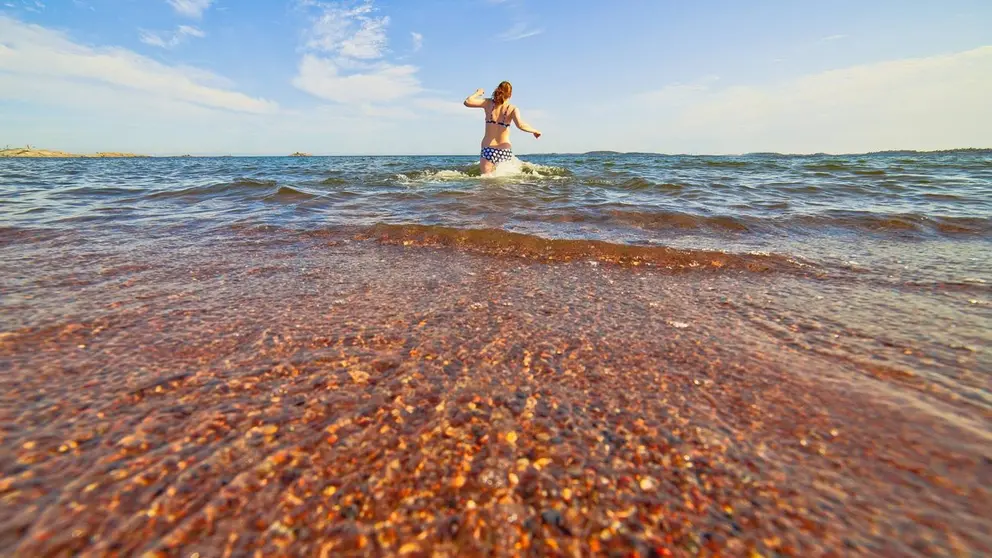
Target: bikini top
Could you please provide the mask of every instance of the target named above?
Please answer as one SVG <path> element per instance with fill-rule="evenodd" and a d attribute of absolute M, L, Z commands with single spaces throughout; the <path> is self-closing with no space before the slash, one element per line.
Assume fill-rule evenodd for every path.
<path fill-rule="evenodd" d="M 499 122 L 493 119 L 487 119 L 486 122 L 488 124 L 494 124 L 508 128 L 510 127 L 510 123 Z M 502 115 L 506 117 L 506 114 Z"/>

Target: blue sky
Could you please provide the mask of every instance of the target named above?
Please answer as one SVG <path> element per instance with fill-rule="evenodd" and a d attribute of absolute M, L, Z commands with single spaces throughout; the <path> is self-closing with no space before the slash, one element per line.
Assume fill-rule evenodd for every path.
<path fill-rule="evenodd" d="M 884 149 L 934 149 L 992 145 L 992 2 L 985 0 L 836 2 L 741 1 L 363 0 L 336 2 L 317 0 L 0 0 L 0 144 L 28 144 L 73 151 L 122 150 L 154 154 L 283 154 L 299 150 L 322 154 L 476 154 L 482 130 L 482 112 L 461 107 L 461 100 L 479 86 L 489 92 L 502 79 L 512 80 L 522 115 L 545 134 L 539 141 L 517 131 L 513 137 L 517 152 L 645 151 L 674 153 L 851 152 Z"/>

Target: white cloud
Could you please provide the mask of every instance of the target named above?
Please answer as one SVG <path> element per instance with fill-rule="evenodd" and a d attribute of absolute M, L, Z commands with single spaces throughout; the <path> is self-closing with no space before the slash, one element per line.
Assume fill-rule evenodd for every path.
<path fill-rule="evenodd" d="M 361 27 L 354 35 L 342 42 L 339 52 L 341 56 L 363 59 L 374 59 L 382 57 L 387 43 L 385 30 L 389 23 L 389 17 L 367 19 L 363 21 Z"/>
<path fill-rule="evenodd" d="M 195 27 L 186 25 L 180 25 L 178 28 L 178 32 L 182 34 L 196 37 L 200 38 L 205 37 L 205 33 L 201 30 Z"/>
<path fill-rule="evenodd" d="M 167 0 L 170 5 L 174 8 L 177 13 L 184 16 L 194 18 L 201 18 L 203 14 L 210 6 L 214 0 Z"/>
<path fill-rule="evenodd" d="M 20 7 L 25 10 L 30 12 L 39 13 L 46 8 L 45 3 L 39 0 L 21 0 Z M 10 8 L 18 8 L 16 4 L 7 1 L 4 5 Z"/>
<path fill-rule="evenodd" d="M 544 28 L 534 28 L 524 22 L 518 22 L 509 29 L 501 33 L 497 37 L 498 39 L 504 41 L 514 41 L 538 35 L 544 32 Z"/>
<path fill-rule="evenodd" d="M 412 46 L 413 52 L 417 52 L 422 48 L 423 44 L 423 34 L 415 32 L 411 32 Z"/>
<path fill-rule="evenodd" d="M 464 106 L 462 102 L 435 98 L 422 98 L 413 100 L 411 104 L 416 107 L 440 114 L 447 114 L 478 119 L 482 113 L 478 111 L 469 110 Z"/>
<path fill-rule="evenodd" d="M 184 42 L 187 37 L 193 37 L 202 38 L 206 36 L 204 32 L 196 27 L 185 25 L 179 25 L 175 31 L 167 34 L 160 33 L 143 30 L 140 31 L 140 39 L 143 43 L 163 48 L 173 48 Z"/>
<path fill-rule="evenodd" d="M 167 99 L 211 108 L 250 113 L 268 113 L 278 110 L 276 103 L 251 96 L 219 86 L 224 79 L 203 70 L 165 65 L 122 48 L 96 48 L 75 43 L 61 33 L 0 15 L 0 37 L 4 38 L 0 52 L 0 73 L 4 73 L 8 84 L 22 83 L 18 90 L 25 90 L 24 82 L 38 81 L 52 85 L 55 96 L 72 97 L 70 93 L 83 83 L 100 85 L 111 98 L 121 91 L 136 91 L 152 98 Z M 0 98 L 14 95 L 14 89 L 0 88 Z"/>
<path fill-rule="evenodd" d="M 307 1 L 302 4 L 309 7 L 317 7 L 321 13 L 314 18 L 306 45 L 309 50 L 330 53 L 340 56 L 364 59 L 376 59 L 382 56 L 387 44 L 386 29 L 389 23 L 389 17 L 370 17 L 374 9 L 371 0 L 355 7 L 346 7 L 342 4 L 311 2 Z"/>
<path fill-rule="evenodd" d="M 170 38 L 165 38 L 159 33 L 143 30 L 139 30 L 139 38 L 141 42 L 149 45 L 164 48 L 170 48 L 177 45 L 180 39 L 179 35 L 174 35 Z"/>
<path fill-rule="evenodd" d="M 300 6 L 316 12 L 306 33 L 305 50 L 300 62 L 297 76 L 292 81 L 296 87 L 324 100 L 365 106 L 364 114 L 388 116 L 390 111 L 368 108 L 369 104 L 390 102 L 419 93 L 422 89 L 416 74 L 418 70 L 417 66 L 393 64 L 383 60 L 388 52 L 387 30 L 390 22 L 389 16 L 375 16 L 376 8 L 371 0 L 357 4 L 341 2 L 322 2 L 315 0 L 300 0 Z M 412 36 L 417 49 L 423 37 L 415 32 Z"/>
<path fill-rule="evenodd" d="M 733 153 L 757 151 L 800 152 L 859 152 L 889 149 L 936 149 L 992 146 L 992 65 L 992 45 L 954 54 L 881 62 L 828 71 L 765 85 L 722 85 L 714 78 L 694 84 L 680 84 L 635 96 L 604 122 L 604 143 L 612 148 L 680 152 Z M 657 123 L 649 128 L 638 124 L 646 121 Z"/>
<path fill-rule="evenodd" d="M 422 90 L 415 75 L 417 68 L 413 66 L 382 63 L 369 67 L 362 72 L 342 75 L 340 68 L 334 61 L 307 53 L 301 61 L 298 74 L 293 83 L 296 87 L 320 98 L 341 103 L 365 103 L 388 102 L 417 93 Z"/>
<path fill-rule="evenodd" d="M 516 1 L 502 0 L 487 0 L 487 3 L 500 6 L 500 13 L 509 12 L 511 21 L 517 22 L 509 28 L 496 36 L 496 39 L 504 42 L 515 41 L 535 36 L 544 32 L 544 28 L 535 27 L 529 20 L 531 19 L 524 8 L 524 4 L 523 0 Z"/>

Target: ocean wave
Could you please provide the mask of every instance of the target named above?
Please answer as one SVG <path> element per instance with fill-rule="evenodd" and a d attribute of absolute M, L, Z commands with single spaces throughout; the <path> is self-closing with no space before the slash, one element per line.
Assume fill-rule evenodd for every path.
<path fill-rule="evenodd" d="M 804 165 L 803 168 L 807 170 L 824 172 L 847 171 L 851 170 L 851 167 L 841 162 L 832 162 L 824 161 Z"/>
<path fill-rule="evenodd" d="M 841 173 L 858 176 L 887 176 L 887 170 L 848 163 L 833 161 L 819 161 L 806 164 L 801 167 L 805 170 L 828 174 Z M 900 167 L 887 167 L 891 171 L 903 171 L 904 169 Z"/>
<path fill-rule="evenodd" d="M 813 264 L 783 255 L 762 253 L 734 253 L 710 250 L 677 249 L 664 246 L 623 244 L 597 240 L 575 239 L 551 239 L 535 235 L 490 228 L 481 229 L 412 224 L 408 225 L 380 224 L 364 230 L 354 237 L 358 239 L 373 239 L 382 243 L 407 246 L 445 246 L 493 256 L 508 256 L 547 262 L 593 261 L 634 267 L 643 266 L 672 271 L 710 271 L 784 272 L 817 275 L 823 271 Z"/>
<path fill-rule="evenodd" d="M 960 217 L 929 215 L 910 213 L 884 214 L 854 211 L 834 211 L 823 214 L 803 215 L 795 215 L 779 218 L 762 218 L 748 217 L 744 219 L 750 228 L 758 228 L 765 223 L 778 228 L 793 229 L 803 229 L 809 231 L 828 229 L 841 229 L 877 233 L 917 234 L 970 235 L 981 235 L 992 232 L 992 219 L 972 217 Z"/>
<path fill-rule="evenodd" d="M 854 211 L 835 211 L 824 214 L 793 216 L 782 222 L 808 228 L 843 228 L 874 232 L 898 232 L 939 233 L 951 235 L 980 235 L 992 232 L 992 218 L 942 216 L 913 213 L 884 214 Z"/>
<path fill-rule="evenodd" d="M 830 214 L 792 215 L 717 214 L 712 215 L 666 210 L 638 210 L 612 205 L 590 208 L 549 212 L 516 216 L 521 220 L 543 222 L 590 223 L 602 226 L 622 226 L 654 231 L 671 231 L 680 230 L 725 233 L 769 233 L 779 231 L 799 231 L 808 233 L 830 229 L 843 229 L 860 232 L 907 234 L 980 235 L 992 232 L 992 220 L 979 218 L 928 216 L 913 214 L 897 214 L 891 215 L 851 212 Z M 753 210 L 758 208 L 744 207 Z"/>
<path fill-rule="evenodd" d="M 269 200 L 286 201 L 298 201 L 320 197 L 318 195 L 299 189 L 284 185 L 279 187 L 273 192 L 266 195 L 265 199 Z"/>
<path fill-rule="evenodd" d="M 700 161 L 704 166 L 720 168 L 722 167 L 737 168 L 745 167 L 755 164 L 749 161 L 727 160 L 704 160 Z"/>
<path fill-rule="evenodd" d="M 877 234 L 894 234 L 902 237 L 942 235 L 951 236 L 972 236 L 992 233 L 992 218 L 930 214 L 915 212 L 885 213 L 850 210 L 830 210 L 814 213 L 795 213 L 787 201 L 760 200 L 728 206 L 723 212 L 673 210 L 669 199 L 645 206 L 625 201 L 603 203 L 611 194 L 574 197 L 573 189 L 576 184 L 639 195 L 654 192 L 690 199 L 697 186 L 652 181 L 641 177 L 593 177 L 571 177 L 566 190 L 547 190 L 545 200 L 556 199 L 555 207 L 535 208 L 532 203 L 533 185 L 518 182 L 499 190 L 503 207 L 515 209 L 514 219 L 535 222 L 595 223 L 601 225 L 659 231 L 679 230 L 742 234 L 787 231 L 811 233 L 836 229 Z M 149 193 L 147 199 L 185 199 L 204 200 L 218 197 L 255 199 L 292 204 L 309 199 L 323 198 L 344 193 L 339 186 L 354 184 L 358 193 L 370 184 L 329 176 L 323 181 L 297 184 L 261 179 L 246 179 Z M 407 192 L 409 187 L 422 184 L 458 183 L 474 180 L 480 185 L 477 164 L 455 169 L 422 169 L 376 178 L 382 183 L 367 190 L 369 207 L 395 206 L 400 209 L 407 199 L 395 195 L 396 191 Z M 861 195 L 863 188 L 855 185 L 840 185 L 830 188 L 812 184 L 765 185 L 793 196 L 836 195 L 841 192 Z M 487 190 L 472 190 L 467 203 L 450 206 L 453 219 L 484 212 L 487 208 L 473 204 L 485 203 Z M 564 176 L 559 168 L 524 163 L 518 174 L 495 177 L 496 181 L 531 176 L 554 179 Z M 451 191 L 443 189 L 439 191 L 418 190 L 418 200 L 448 198 Z M 946 196 L 929 193 L 928 197 L 945 201 Z M 459 189 L 459 198 L 466 195 Z"/>
<path fill-rule="evenodd" d="M 161 190 L 150 193 L 146 197 L 150 199 L 198 197 L 204 197 L 218 195 L 234 195 L 269 190 L 278 184 L 276 180 L 240 178 L 233 181 L 194 186 L 177 189 Z"/>
<path fill-rule="evenodd" d="M 142 193 L 143 189 L 135 187 L 126 187 L 99 185 L 85 185 L 69 188 L 64 188 L 49 194 L 50 197 L 59 198 L 86 197 L 84 196 L 101 197 L 128 196 Z"/>
<path fill-rule="evenodd" d="M 650 212 L 646 211 L 635 211 L 613 210 L 608 212 L 606 216 L 609 220 L 644 229 L 654 230 L 675 229 L 706 229 L 718 231 L 732 231 L 736 232 L 747 231 L 749 227 L 747 222 L 742 218 L 726 215 L 709 216 L 679 212 L 663 211 Z"/>

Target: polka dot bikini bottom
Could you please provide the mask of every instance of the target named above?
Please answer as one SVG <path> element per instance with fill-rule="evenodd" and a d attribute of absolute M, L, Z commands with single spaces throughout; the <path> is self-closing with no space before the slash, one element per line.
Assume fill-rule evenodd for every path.
<path fill-rule="evenodd" d="M 481 157 L 497 165 L 504 162 L 511 160 L 513 156 L 512 150 L 487 147 L 482 149 L 481 153 Z"/>

